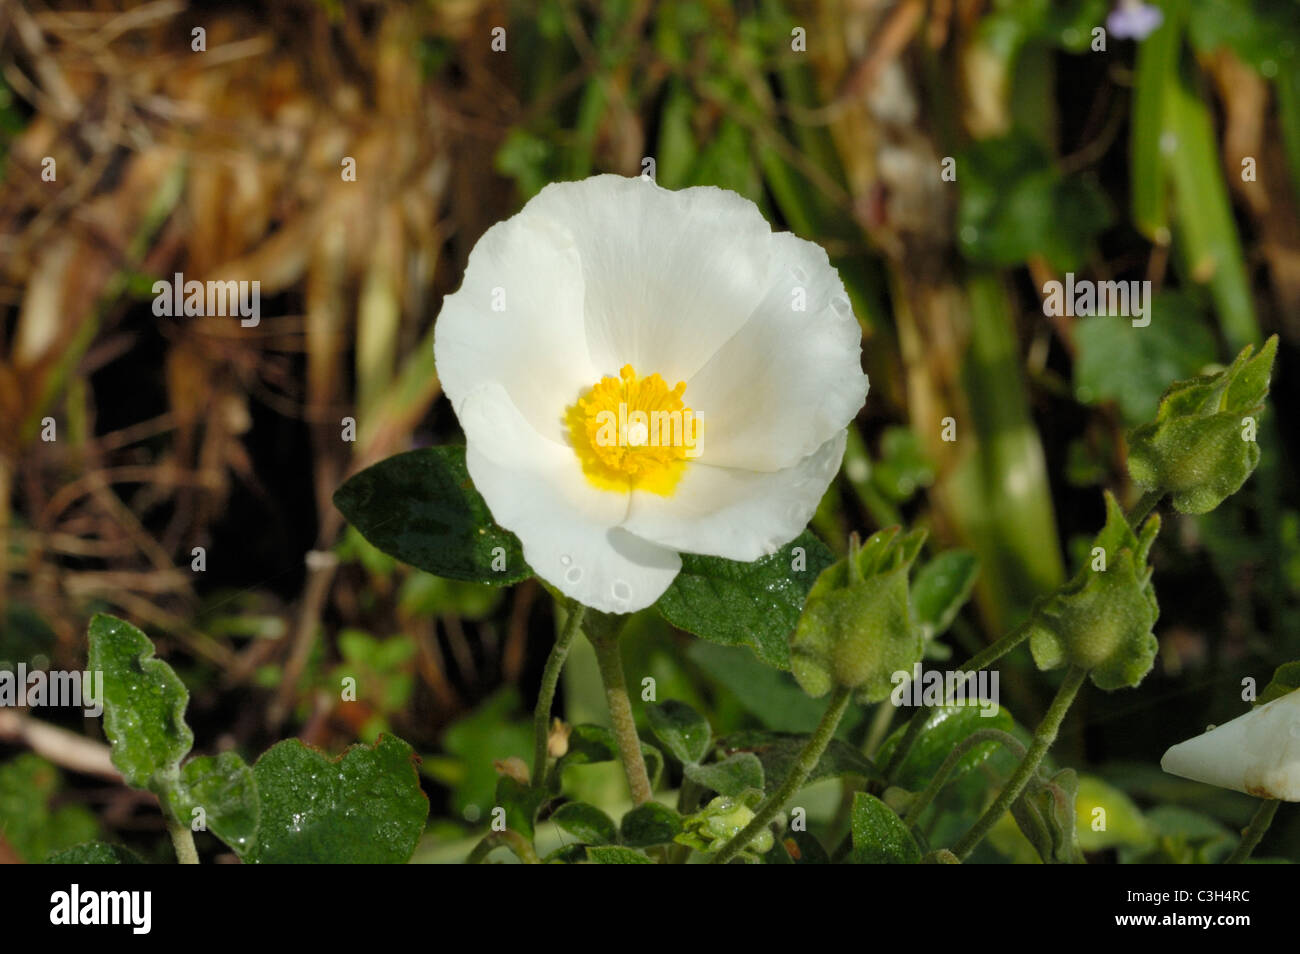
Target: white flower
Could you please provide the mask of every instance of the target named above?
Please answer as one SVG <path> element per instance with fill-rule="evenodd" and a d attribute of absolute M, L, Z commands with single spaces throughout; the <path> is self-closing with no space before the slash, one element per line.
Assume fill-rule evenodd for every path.
<path fill-rule="evenodd" d="M 752 201 L 713 186 L 667 191 L 647 179 L 604 175 L 546 187 L 515 216 L 490 228 L 471 252 L 461 289 L 445 300 L 436 328 L 435 353 L 440 380 L 466 434 L 468 471 L 497 521 L 520 537 L 526 559 L 538 574 L 568 596 L 604 612 L 628 613 L 652 604 L 679 573 L 681 551 L 751 561 L 784 546 L 804 529 L 841 462 L 848 425 L 866 400 L 867 380 L 860 367 L 860 329 L 838 276 L 821 247 L 786 233 L 773 233 Z"/>
<path fill-rule="evenodd" d="M 1173 746 L 1164 755 L 1160 766 L 1168 773 L 1265 798 L 1300 801 L 1300 689 L 1256 708 L 1199 736 Z"/>

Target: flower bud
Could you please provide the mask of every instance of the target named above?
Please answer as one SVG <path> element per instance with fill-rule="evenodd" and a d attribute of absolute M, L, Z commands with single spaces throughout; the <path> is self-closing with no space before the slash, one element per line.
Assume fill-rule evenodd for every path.
<path fill-rule="evenodd" d="M 1295 690 L 1187 741 L 1171 746 L 1162 758 L 1161 767 L 1165 772 L 1263 798 L 1300 802 L 1300 690 Z"/>
<path fill-rule="evenodd" d="M 684 831 L 674 840 L 702 851 L 713 852 L 721 850 L 733 836 L 740 832 L 753 820 L 755 814 L 751 803 L 761 800 L 762 793 L 755 791 L 747 797 L 716 796 L 700 811 L 684 818 Z M 762 855 L 771 850 L 775 843 L 771 824 L 753 837 L 745 848 L 746 852 Z"/>
<path fill-rule="evenodd" d="M 501 760 L 494 760 L 493 765 L 499 776 L 511 778 L 521 785 L 526 786 L 530 784 L 530 772 L 528 767 L 522 759 L 516 756 L 511 756 Z"/>
<path fill-rule="evenodd" d="M 908 574 L 926 536 L 923 530 L 902 535 L 897 527 L 880 531 L 859 548 L 856 537 L 851 539 L 849 556 L 824 570 L 811 589 L 791 641 L 792 672 L 802 688 L 811 696 L 822 696 L 834 687 L 854 689 L 864 702 L 879 702 L 890 696 L 893 672 L 910 671 L 923 655 L 923 636 L 911 617 Z"/>
<path fill-rule="evenodd" d="M 1237 491 L 1253 471 L 1261 458 L 1253 423 L 1263 408 L 1278 340 L 1273 335 L 1253 358 L 1251 345 L 1244 348 L 1230 367 L 1220 372 L 1174 383 L 1163 395 L 1155 419 L 1131 432 L 1128 462 L 1131 476 L 1143 489 L 1170 494 L 1172 505 L 1180 512 L 1198 514 L 1213 510 L 1228 496 Z"/>
<path fill-rule="evenodd" d="M 548 755 L 552 758 L 559 759 L 567 754 L 569 747 L 569 739 L 573 728 L 558 718 L 554 718 L 548 735 L 547 744 Z"/>
<path fill-rule="evenodd" d="M 1152 515 L 1142 527 L 1140 537 L 1133 534 L 1114 496 L 1106 492 L 1107 521 L 1093 543 L 1093 559 L 1059 590 L 1034 605 L 1028 622 L 1031 652 L 1039 669 L 1047 670 L 1070 664 L 1090 670 L 1093 683 L 1104 690 L 1136 686 L 1150 670 L 1159 646 L 1152 630 L 1159 613 L 1147 557 L 1160 525 L 1159 515 Z"/>

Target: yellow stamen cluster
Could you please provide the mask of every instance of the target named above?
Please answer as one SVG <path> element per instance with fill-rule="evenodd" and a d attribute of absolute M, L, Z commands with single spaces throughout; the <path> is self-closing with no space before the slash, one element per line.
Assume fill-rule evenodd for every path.
<path fill-rule="evenodd" d="M 686 385 L 683 381 L 670 390 L 658 373 L 641 379 L 630 364 L 622 366 L 619 377 L 604 376 L 567 408 L 565 417 L 571 443 L 589 481 L 601 489 L 624 492 L 636 489 L 667 496 L 671 495 L 681 477 L 688 459 L 698 454 L 699 421 L 682 400 Z"/>

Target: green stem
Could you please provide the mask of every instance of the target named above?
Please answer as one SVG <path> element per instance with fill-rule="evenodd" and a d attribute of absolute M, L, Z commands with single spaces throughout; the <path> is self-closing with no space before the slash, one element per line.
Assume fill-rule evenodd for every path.
<path fill-rule="evenodd" d="M 964 836 L 952 848 L 952 852 L 963 862 L 1020 795 L 1037 769 L 1042 759 L 1055 740 L 1061 724 L 1088 673 L 1087 669 L 1071 665 L 1062 684 L 1034 735 L 1028 752 L 994 802 Z"/>
<path fill-rule="evenodd" d="M 199 864 L 199 860 L 192 830 L 184 823 L 167 818 L 166 825 L 174 847 L 178 863 L 183 864 Z"/>
<path fill-rule="evenodd" d="M 1128 522 L 1136 533 L 1141 523 L 1159 503 L 1163 495 L 1161 491 L 1147 491 L 1141 497 L 1128 516 Z"/>
<path fill-rule="evenodd" d="M 543 674 L 534 716 L 534 729 L 533 788 L 541 787 L 546 784 L 549 730 L 551 710 L 558 681 L 572 643 L 580 629 L 587 608 L 581 603 L 571 602 L 568 607 L 568 616 L 549 654 Z"/>
<path fill-rule="evenodd" d="M 864 754 L 869 758 L 873 758 L 887 734 L 896 711 L 896 706 L 886 703 L 879 703 L 872 719 L 863 748 Z"/>
<path fill-rule="evenodd" d="M 1276 799 L 1264 799 L 1261 803 L 1248 826 L 1244 831 L 1239 845 L 1225 861 L 1224 864 L 1242 864 L 1248 859 L 1269 828 L 1281 802 Z"/>
<path fill-rule="evenodd" d="M 466 864 L 481 864 L 490 853 L 498 847 L 504 846 L 508 848 L 525 864 L 539 864 L 540 860 L 532 844 L 518 832 L 508 829 L 503 831 L 489 833 L 475 846 L 467 860 Z"/>
<path fill-rule="evenodd" d="M 712 860 L 712 864 L 726 864 L 748 845 L 756 835 L 762 832 L 777 813 L 798 791 L 816 766 L 835 733 L 851 701 L 852 689 L 840 687 L 836 689 L 821 720 L 799 755 L 779 789 L 766 799 L 748 825 L 728 841 Z"/>
<path fill-rule="evenodd" d="M 651 800 L 652 791 L 630 702 L 616 633 L 588 633 L 589 640 L 594 648 L 611 718 L 611 723 L 631 792 L 634 805 L 640 805 Z"/>
<path fill-rule="evenodd" d="M 945 784 L 960 759 L 974 746 L 991 741 L 997 742 L 1010 748 L 1022 759 L 1026 753 L 1025 747 L 1015 737 L 1004 731 L 995 729 L 984 729 L 971 733 L 949 753 L 925 789 L 917 797 L 908 811 L 903 823 L 909 828 L 914 828 L 922 813 L 928 808 Z"/>
<path fill-rule="evenodd" d="M 961 686 L 973 675 L 986 668 L 1021 644 L 1029 635 L 1029 627 L 1022 625 L 988 646 L 965 663 L 958 673 L 954 691 Z M 890 781 L 901 766 L 929 716 L 931 708 L 924 706 L 918 708 L 911 718 L 899 743 L 894 750 L 884 770 L 884 778 Z"/>

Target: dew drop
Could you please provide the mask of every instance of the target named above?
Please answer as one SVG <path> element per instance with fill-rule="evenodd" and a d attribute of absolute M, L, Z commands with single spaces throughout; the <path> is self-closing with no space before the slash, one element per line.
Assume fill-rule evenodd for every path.
<path fill-rule="evenodd" d="M 568 569 L 565 574 L 565 580 L 571 584 L 576 584 L 581 581 L 583 575 L 583 571 L 580 567 L 574 566 Z"/>
<path fill-rule="evenodd" d="M 615 580 L 611 587 L 612 596 L 618 601 L 625 602 L 631 599 L 632 593 L 632 587 L 626 580 Z"/>
<path fill-rule="evenodd" d="M 569 555 L 565 554 L 560 556 L 559 561 L 562 566 L 568 567 L 572 563 L 572 559 Z"/>

